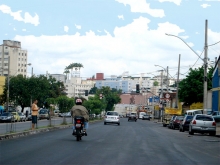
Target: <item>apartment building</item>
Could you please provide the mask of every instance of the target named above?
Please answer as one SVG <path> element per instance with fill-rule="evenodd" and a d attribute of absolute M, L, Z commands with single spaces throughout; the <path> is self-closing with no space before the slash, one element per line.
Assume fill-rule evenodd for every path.
<path fill-rule="evenodd" d="M 0 75 L 3 76 L 8 76 L 9 73 L 11 76 L 15 76 L 19 74 L 21 74 L 24 76 L 28 75 L 27 74 L 27 61 L 28 55 L 27 50 L 23 50 L 21 47 L 21 42 L 17 41 L 9 40 L 3 40 L 3 44 L 1 45 L 0 46 Z"/>
<path fill-rule="evenodd" d="M 66 83 L 65 81 L 64 85 L 66 89 L 67 96 L 71 98 L 72 97 L 82 97 L 80 96 L 84 97 L 85 95 L 85 90 L 86 90 L 90 91 L 89 90 L 94 87 L 95 81 L 91 80 L 84 80 L 80 77 L 71 77 L 71 79 L 66 80 Z"/>

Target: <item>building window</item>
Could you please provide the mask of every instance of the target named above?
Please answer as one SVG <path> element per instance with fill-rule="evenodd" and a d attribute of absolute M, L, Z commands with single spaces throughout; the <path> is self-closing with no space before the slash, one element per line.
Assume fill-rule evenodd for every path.
<path fill-rule="evenodd" d="M 23 71 L 26 72 L 26 69 Z"/>
<path fill-rule="evenodd" d="M 23 52 L 22 55 L 23 57 Z"/>
<path fill-rule="evenodd" d="M 4 58 L 4 61 L 8 61 L 8 58 Z"/>
<path fill-rule="evenodd" d="M 20 61 L 20 58 L 17 60 Z"/>
<path fill-rule="evenodd" d="M 20 72 L 20 69 L 18 69 L 18 72 Z"/>
<path fill-rule="evenodd" d="M 5 47 L 5 49 L 8 49 L 8 47 Z"/>
<path fill-rule="evenodd" d="M 23 72 L 23 69 L 21 69 L 21 72 Z"/>
<path fill-rule="evenodd" d="M 9 52 L 4 52 L 5 55 L 9 55 Z"/>

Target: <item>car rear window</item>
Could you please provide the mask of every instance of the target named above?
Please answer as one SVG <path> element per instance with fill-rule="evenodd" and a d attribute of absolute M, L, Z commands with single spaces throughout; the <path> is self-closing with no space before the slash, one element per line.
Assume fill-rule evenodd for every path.
<path fill-rule="evenodd" d="M 192 119 L 194 117 L 192 116 L 187 116 L 186 119 Z"/>
<path fill-rule="evenodd" d="M 119 114 L 116 112 L 107 112 L 107 115 L 117 116 Z"/>
<path fill-rule="evenodd" d="M 197 115 L 196 118 L 196 120 L 209 121 L 213 121 L 213 118 L 208 116 Z"/>

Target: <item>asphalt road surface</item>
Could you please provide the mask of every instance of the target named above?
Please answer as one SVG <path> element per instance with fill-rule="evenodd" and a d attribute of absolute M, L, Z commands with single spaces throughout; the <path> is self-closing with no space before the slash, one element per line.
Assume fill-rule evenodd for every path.
<path fill-rule="evenodd" d="M 83 137 L 81 142 L 77 142 L 74 136 L 70 135 L 73 131 L 69 128 L 42 133 L 19 138 L 0 141 L 0 164 L 3 165 L 36 165 L 76 165 L 74 164 L 83 165 L 220 165 L 220 145 L 219 138 L 205 135 L 196 134 L 190 137 L 187 132 L 180 132 L 177 130 L 172 130 L 161 126 L 163 125 L 152 121 L 145 121 L 139 120 L 136 122 L 128 122 L 126 118 L 122 118 L 120 126 L 116 125 L 105 125 L 101 122 L 90 124 L 87 137 Z"/>

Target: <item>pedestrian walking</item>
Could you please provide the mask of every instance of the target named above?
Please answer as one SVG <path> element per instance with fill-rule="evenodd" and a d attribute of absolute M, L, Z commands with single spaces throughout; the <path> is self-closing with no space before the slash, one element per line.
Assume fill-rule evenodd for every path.
<path fill-rule="evenodd" d="M 31 108 L 32 112 L 32 130 L 36 129 L 35 128 L 35 124 L 37 124 L 37 119 L 39 107 L 37 105 L 38 101 L 36 98 L 33 103 Z"/>

